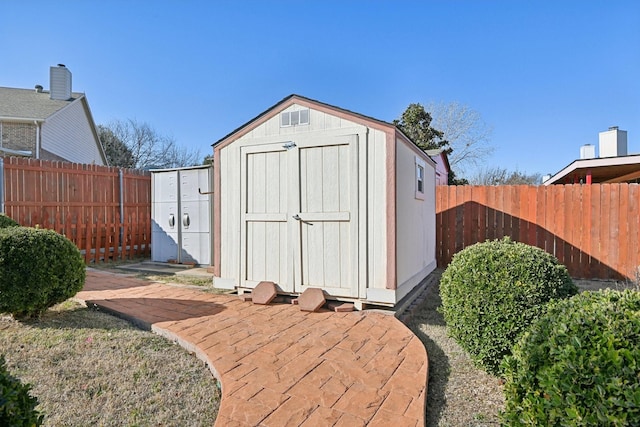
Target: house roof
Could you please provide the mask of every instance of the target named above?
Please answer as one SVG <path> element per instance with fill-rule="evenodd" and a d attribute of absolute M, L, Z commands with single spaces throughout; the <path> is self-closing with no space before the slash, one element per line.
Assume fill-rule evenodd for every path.
<path fill-rule="evenodd" d="M 51 100 L 49 91 L 36 92 L 34 89 L 23 89 L 0 87 L 0 119 L 15 120 L 44 120 L 56 112 L 62 109 L 71 103 L 83 97 L 83 93 L 72 93 L 72 97 L 68 100 Z"/>
<path fill-rule="evenodd" d="M 568 184 L 586 181 L 586 176 L 591 173 L 591 183 L 614 183 L 631 182 L 640 179 L 640 154 L 634 155 L 576 160 L 557 173 L 548 180 L 543 183 L 544 185 L 557 184 Z"/>

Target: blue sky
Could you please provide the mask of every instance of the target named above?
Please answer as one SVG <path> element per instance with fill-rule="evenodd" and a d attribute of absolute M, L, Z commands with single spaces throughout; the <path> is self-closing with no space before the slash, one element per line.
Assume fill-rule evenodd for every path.
<path fill-rule="evenodd" d="M 182 146 L 198 148 L 203 156 L 211 152 L 211 144 L 293 92 L 386 121 L 396 119 L 410 102 L 461 102 L 478 111 L 493 130 L 494 153 L 486 162 L 486 167 L 505 167 L 531 173 L 555 173 L 578 157 L 581 144 L 598 144 L 598 133 L 614 125 L 628 131 L 629 153 L 640 152 L 640 1 L 557 0 L 379 1 L 319 0 L 273 1 L 70 1 L 1 0 L 0 5 L 0 86 L 30 88 L 39 83 L 48 89 L 49 67 L 62 62 L 73 72 L 73 90 L 86 93 L 96 122 L 103 125 L 114 119 L 132 118 L 148 123 L 160 133 L 174 137 Z"/>

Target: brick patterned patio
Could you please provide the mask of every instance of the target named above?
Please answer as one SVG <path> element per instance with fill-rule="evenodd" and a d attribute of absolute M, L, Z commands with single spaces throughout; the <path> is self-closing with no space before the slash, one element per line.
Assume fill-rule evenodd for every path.
<path fill-rule="evenodd" d="M 339 313 L 326 310 L 313 313 L 300 311 L 298 307 L 290 304 L 255 305 L 229 295 L 214 295 L 199 290 L 148 282 L 122 275 L 88 269 L 85 287 L 76 297 L 90 305 L 94 304 L 179 343 L 205 361 L 222 385 L 222 400 L 216 426 L 424 426 L 428 364 L 426 351 L 420 340 L 394 316 L 374 311 Z"/>

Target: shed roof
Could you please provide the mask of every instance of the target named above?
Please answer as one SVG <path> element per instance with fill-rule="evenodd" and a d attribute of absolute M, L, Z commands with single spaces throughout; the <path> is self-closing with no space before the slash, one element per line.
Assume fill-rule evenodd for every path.
<path fill-rule="evenodd" d="M 69 100 L 51 100 L 49 91 L 38 92 L 33 89 L 24 89 L 0 87 L 0 118 L 4 119 L 25 120 L 44 120 L 73 102 L 83 97 L 83 93 L 74 92 Z"/>
<path fill-rule="evenodd" d="M 296 94 L 291 94 L 274 105 L 212 144 L 215 147 L 219 145 L 224 146 L 243 135 L 249 132 L 282 110 L 293 104 L 299 104 L 308 106 L 327 111 L 334 114 L 345 115 L 352 121 L 363 124 L 367 126 L 379 128 L 386 131 L 392 131 L 410 144 L 414 146 L 416 150 L 424 154 L 425 159 L 435 165 L 435 162 L 393 123 L 388 122 L 319 101 Z"/>

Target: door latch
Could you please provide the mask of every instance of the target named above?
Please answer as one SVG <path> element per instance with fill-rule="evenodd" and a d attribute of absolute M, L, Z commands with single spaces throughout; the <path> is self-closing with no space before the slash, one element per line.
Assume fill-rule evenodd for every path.
<path fill-rule="evenodd" d="M 283 148 L 285 148 L 287 150 L 291 149 L 295 147 L 296 147 L 296 145 L 295 143 L 290 141 L 284 144 L 283 143 Z"/>

